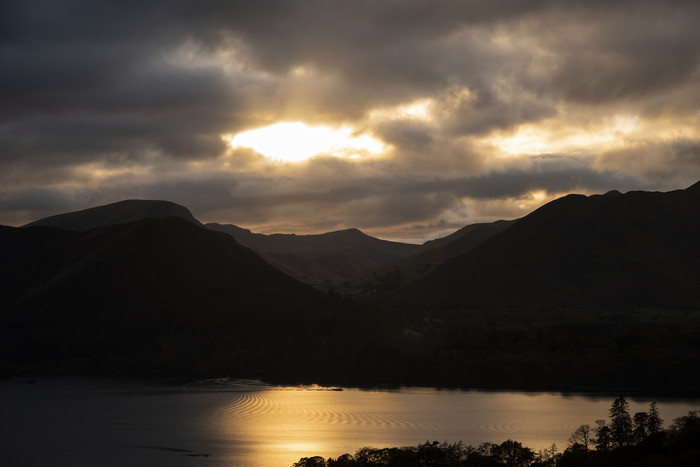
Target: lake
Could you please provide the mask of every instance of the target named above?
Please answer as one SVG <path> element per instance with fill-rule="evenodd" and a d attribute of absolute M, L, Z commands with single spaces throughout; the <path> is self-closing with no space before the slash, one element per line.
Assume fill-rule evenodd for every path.
<path fill-rule="evenodd" d="M 486 441 L 499 443 L 507 439 L 514 439 L 535 450 L 555 444 L 563 451 L 569 436 L 580 424 L 594 425 L 596 419 L 606 418 L 614 395 L 569 395 L 553 393 L 454 391 L 423 388 L 376 390 L 281 387 L 269 386 L 259 382 L 224 378 L 183 384 L 52 377 L 38 379 L 34 385 L 20 379 L 0 382 L 0 427 L 2 438 L 2 465 L 23 466 L 47 465 L 58 466 L 290 466 L 301 457 L 317 455 L 335 457 L 362 447 L 411 446 L 430 440 L 458 442 L 475 445 Z M 700 407 L 700 399 L 629 399 L 632 413 L 647 410 L 651 401 L 656 400 L 666 427 L 676 418 Z"/>

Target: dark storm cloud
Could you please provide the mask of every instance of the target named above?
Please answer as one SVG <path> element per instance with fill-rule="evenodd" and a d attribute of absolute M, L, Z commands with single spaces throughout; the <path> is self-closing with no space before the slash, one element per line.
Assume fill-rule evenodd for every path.
<path fill-rule="evenodd" d="M 364 228 L 386 227 L 440 217 L 445 212 L 460 206 L 463 199 L 498 200 L 503 202 L 524 197 L 534 191 L 544 191 L 553 195 L 572 192 L 587 193 L 603 193 L 613 189 L 628 190 L 645 188 L 644 182 L 634 178 L 591 169 L 575 158 L 560 156 L 534 157 L 526 167 L 495 171 L 480 176 L 430 175 L 419 173 L 393 173 L 390 168 L 369 173 L 356 169 L 346 162 L 329 159 L 327 163 L 335 166 L 336 177 L 326 175 L 322 181 L 309 185 L 307 181 L 310 177 L 301 176 L 284 180 L 276 177 L 258 177 L 253 184 L 248 180 L 232 193 L 236 203 L 231 203 L 231 209 L 237 212 L 232 216 L 241 222 L 258 223 L 262 219 L 275 217 L 265 213 L 283 211 L 296 213 L 301 217 L 313 217 L 314 212 L 337 212 L 343 227 L 354 226 Z"/>
<path fill-rule="evenodd" d="M 601 154 L 595 164 L 598 168 L 606 170 L 624 171 L 650 183 L 663 181 L 668 184 L 675 183 L 680 189 L 700 179 L 700 139 L 692 139 L 682 138 L 677 140 L 659 142 L 655 141 L 638 144 L 630 148 L 618 149 Z"/>
<path fill-rule="evenodd" d="M 604 192 L 610 189 L 670 188 L 700 174 L 696 129 L 700 124 L 700 3 L 693 1 L 569 0 L 493 1 L 489 0 L 223 1 L 9 0 L 0 6 L 0 223 L 134 197 L 168 199 L 184 204 L 205 220 L 263 225 L 322 225 L 386 227 L 413 222 L 423 225 L 468 222 L 471 200 L 504 204 L 542 192 L 553 195 L 574 191 Z M 222 136 L 284 120 L 352 127 L 381 139 L 388 147 L 384 159 L 349 161 L 320 157 L 297 166 L 274 166 L 254 154 L 232 153 Z M 676 136 L 629 135 L 631 143 L 613 148 L 579 148 L 556 156 L 500 158 L 492 135 L 514 133 L 522 125 L 541 125 L 543 133 L 555 126 L 585 128 L 593 136 L 595 123 L 618 113 L 652 121 L 642 128 L 682 128 Z M 425 100 L 427 117 L 375 112 Z"/>
<path fill-rule="evenodd" d="M 68 210 L 76 208 L 76 204 L 71 193 L 65 190 L 51 189 L 43 189 L 31 188 L 14 193 L 4 193 L 0 192 L 0 209 L 7 210 L 51 211 L 52 210 Z"/>
<path fill-rule="evenodd" d="M 81 198 L 75 190 L 56 188 L 44 188 L 31 187 L 9 190 L 0 189 L 0 212 L 2 216 L 0 224 L 5 225 L 22 225 L 30 221 L 58 213 L 82 209 L 85 205 L 86 198 Z"/>
<path fill-rule="evenodd" d="M 611 3 L 574 16 L 557 12 L 551 14 L 551 25 L 554 29 L 546 39 L 548 47 L 559 52 L 559 62 L 550 81 L 542 83 L 544 92 L 560 92 L 565 98 L 583 102 L 608 103 L 612 100 L 639 97 L 667 91 L 676 87 L 693 83 L 697 85 L 700 60 L 700 29 L 696 27 L 700 14 L 700 5 L 696 2 L 624 2 L 617 4 Z"/>
<path fill-rule="evenodd" d="M 456 229 L 470 222 L 472 215 L 464 200 L 488 201 L 506 205 L 528 197 L 530 192 L 543 191 L 553 194 L 573 192 L 602 193 L 612 189 L 627 190 L 645 188 L 643 182 L 629 177 L 621 177 L 613 172 L 594 171 L 575 159 L 557 156 L 535 157 L 527 167 L 493 172 L 476 177 L 441 175 L 430 176 L 420 173 L 392 173 L 390 168 L 376 168 L 371 172 L 355 164 L 337 159 L 327 159 L 287 177 L 272 172 L 268 174 L 254 173 L 240 174 L 210 173 L 197 178 L 178 176 L 166 179 L 140 182 L 125 178 L 122 183 L 107 187 L 86 187 L 78 190 L 25 188 L 0 192 L 0 210 L 24 223 L 50 214 L 51 210 L 61 212 L 105 204 L 126 198 L 165 199 L 185 205 L 203 222 L 232 222 L 244 227 L 258 226 L 269 233 L 279 231 L 313 232 L 315 228 L 325 231 L 351 227 L 366 229 L 389 229 L 396 225 L 431 222 L 439 229 Z M 502 217 L 513 218 L 527 213 L 501 208 Z M 326 165 L 325 169 L 319 169 L 318 165 Z"/>
<path fill-rule="evenodd" d="M 314 64 L 320 71 L 337 73 L 339 85 L 330 87 L 326 98 L 342 113 L 354 106 L 357 116 L 375 105 L 394 103 L 416 95 L 429 94 L 454 81 L 489 81 L 483 69 L 496 60 L 492 48 L 481 46 L 478 37 L 447 45 L 440 41 L 464 23 L 477 23 L 514 14 L 507 8 L 488 7 L 488 2 L 355 2 L 349 3 L 305 2 L 169 2 L 45 1 L 7 2 L 3 8 L 2 63 L 2 119 L 13 122 L 13 128 L 1 136 L 6 141 L 16 134 L 33 140 L 31 146 L 7 147 L 2 157 L 16 158 L 49 153 L 70 159 L 71 140 L 80 154 L 84 139 L 98 139 L 105 147 L 88 146 L 95 156 L 113 152 L 113 140 L 131 152 L 154 146 L 173 156 L 208 157 L 222 153 L 219 134 L 252 122 L 245 104 L 250 93 L 264 96 L 275 92 L 261 80 L 252 87 L 237 83 L 245 73 L 225 74 L 219 65 L 170 64 L 163 59 L 190 41 L 197 57 L 215 53 L 223 48 L 238 47 L 242 54 L 231 60 L 249 62 L 268 73 L 284 73 L 297 65 Z M 44 126 L 35 120 L 37 115 L 62 120 L 62 125 L 72 126 L 70 138 L 57 142 L 55 123 Z M 113 138 L 91 131 L 103 123 L 113 129 Z M 129 124 L 114 125 L 114 114 L 123 115 Z M 256 105 L 264 108 L 268 104 L 262 97 Z M 314 110 L 328 106 L 322 100 Z M 196 127 L 206 123 L 208 132 Z M 84 124 L 87 116 L 93 123 Z M 282 101 L 291 97 L 280 95 Z"/>
<path fill-rule="evenodd" d="M 467 180 L 459 193 L 463 196 L 479 199 L 499 199 L 518 198 L 535 191 L 544 191 L 551 194 L 572 193 L 602 193 L 614 189 L 618 189 L 622 191 L 642 188 L 643 183 L 638 179 L 627 176 L 622 176 L 613 172 L 602 172 L 591 169 L 581 162 L 564 157 L 548 156 L 535 159 L 533 166 L 526 168 L 514 168 Z"/>
<path fill-rule="evenodd" d="M 224 148 L 220 135 L 236 127 L 241 119 L 236 110 L 244 106 L 245 97 L 235 91 L 245 76 L 227 76 L 220 66 L 209 63 L 184 64 L 176 54 L 190 36 L 183 17 L 179 18 L 168 13 L 167 5 L 105 2 L 29 2 L 7 3 L 4 8 L 0 56 L 3 65 L 0 76 L 2 107 L 0 111 L 0 134 L 3 160 L 38 158 L 43 165 L 50 158 L 53 165 L 68 164 L 88 158 L 96 159 L 117 152 L 140 154 L 154 148 L 172 156 L 209 157 L 220 155 Z"/>
<path fill-rule="evenodd" d="M 24 72 L 32 78 L 15 77 L 17 83 L 9 83 L 3 78 L 5 99 L 1 117 L 6 123 L 0 126 L 4 156 L 13 158 L 40 157 L 60 153 L 63 163 L 72 162 L 72 156 L 80 159 L 82 153 L 88 152 L 94 156 L 120 150 L 124 152 L 156 147 L 172 155 L 186 155 L 192 157 L 203 157 L 221 154 L 222 148 L 220 134 L 236 125 L 238 119 L 234 110 L 240 103 L 231 90 L 231 83 L 216 69 L 191 70 L 164 64 L 157 68 L 151 66 L 133 70 L 120 69 L 120 64 L 107 65 L 91 63 L 92 67 L 103 66 L 113 74 L 103 80 L 78 72 L 76 79 L 59 77 L 54 80 L 54 75 L 62 73 L 61 64 L 50 63 L 45 71 L 26 66 Z M 15 69 L 23 69 L 10 61 L 9 65 Z"/>
<path fill-rule="evenodd" d="M 219 176 L 208 179 L 207 188 L 190 180 L 182 180 L 168 183 L 168 187 L 148 187 L 146 194 L 167 192 L 174 199 L 188 199 L 193 210 L 207 218 L 212 211 L 229 209 L 240 223 L 258 223 L 267 218 L 275 217 L 269 213 L 288 212 L 313 217 L 313 213 L 337 211 L 345 226 L 376 227 L 417 221 L 435 216 L 458 205 L 463 198 L 508 200 L 521 198 L 536 190 L 554 194 L 574 192 L 587 193 L 603 193 L 612 189 L 630 190 L 644 188 L 643 182 L 634 178 L 588 168 L 581 160 L 563 156 L 532 157 L 527 166 L 492 172 L 475 177 L 454 175 L 427 175 L 423 173 L 397 173 L 389 167 L 377 167 L 372 172 L 354 163 L 332 158 L 325 159 L 289 177 L 278 176 L 274 173 L 231 177 Z M 325 170 L 319 170 L 318 165 L 326 165 Z"/>

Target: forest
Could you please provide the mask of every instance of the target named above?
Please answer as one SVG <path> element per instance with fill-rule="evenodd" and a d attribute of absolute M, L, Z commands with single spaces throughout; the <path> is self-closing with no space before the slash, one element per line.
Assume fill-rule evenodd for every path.
<path fill-rule="evenodd" d="M 354 455 L 344 454 L 336 458 L 325 459 L 319 456 L 302 458 L 291 467 L 429 467 L 560 467 L 693 466 L 700 465 L 700 411 L 696 410 L 676 419 L 666 429 L 655 402 L 651 403 L 648 411 L 631 414 L 627 400 L 622 395 L 613 401 L 609 410 L 609 419 L 596 420 L 595 425 L 581 424 L 570 436 L 567 447 L 562 453 L 555 444 L 537 452 L 514 440 L 507 440 L 499 444 L 485 442 L 476 447 L 458 442 L 454 443 L 434 441 L 428 441 L 415 447 L 402 447 L 382 448 L 362 447 Z"/>
<path fill-rule="evenodd" d="M 149 315 L 131 313 L 97 328 L 90 322 L 63 330 L 58 322 L 46 327 L 16 325 L 1 346 L 12 348 L 0 353 L 0 374 L 104 374 L 145 377 L 172 376 L 202 378 L 225 374 L 262 379 L 273 384 L 313 384 L 353 387 L 431 386 L 435 387 L 603 392 L 673 396 L 696 395 L 700 387 L 700 314 L 696 311 L 585 307 L 520 309 L 493 308 L 486 310 L 430 310 L 412 306 L 398 308 L 342 304 L 331 312 L 283 313 L 223 315 L 214 322 L 221 323 L 225 317 L 227 325 L 213 326 L 204 313 L 196 320 L 172 306 L 167 323 Z"/>

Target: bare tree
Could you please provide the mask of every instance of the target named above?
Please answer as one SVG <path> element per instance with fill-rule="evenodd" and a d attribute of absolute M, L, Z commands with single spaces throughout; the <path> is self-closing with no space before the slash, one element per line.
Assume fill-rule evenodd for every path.
<path fill-rule="evenodd" d="M 571 435 L 568 440 L 571 447 L 577 445 L 584 448 L 587 453 L 589 449 L 589 442 L 591 442 L 591 427 L 587 424 L 583 424 L 578 427 Z"/>

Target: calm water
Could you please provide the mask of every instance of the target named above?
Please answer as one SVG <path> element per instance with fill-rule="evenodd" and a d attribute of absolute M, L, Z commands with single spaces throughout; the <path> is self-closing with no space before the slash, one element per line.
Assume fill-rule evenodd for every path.
<path fill-rule="evenodd" d="M 430 389 L 407 389 L 392 391 L 368 391 L 351 389 L 331 391 L 308 388 L 278 388 L 250 381 L 220 379 L 180 385 L 153 385 L 140 382 L 106 381 L 60 378 L 41 379 L 34 385 L 18 380 L 0 382 L 0 458 L 5 466 L 51 466 L 290 466 L 301 457 L 314 455 L 337 456 L 364 446 L 378 447 L 416 445 L 427 440 L 460 441 L 475 445 L 485 441 L 500 442 L 510 438 L 536 450 L 555 443 L 563 450 L 570 433 L 583 423 L 594 424 L 596 419 L 606 418 L 613 397 L 512 392 L 449 391 Z M 674 418 L 700 408 L 700 400 L 678 400 L 656 399 L 667 426 Z M 646 411 L 652 399 L 630 399 L 632 412 Z"/>

